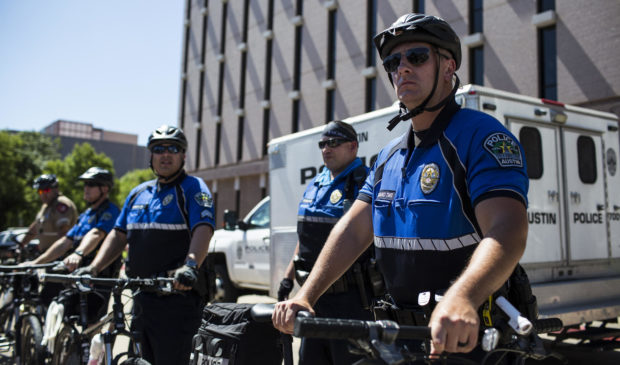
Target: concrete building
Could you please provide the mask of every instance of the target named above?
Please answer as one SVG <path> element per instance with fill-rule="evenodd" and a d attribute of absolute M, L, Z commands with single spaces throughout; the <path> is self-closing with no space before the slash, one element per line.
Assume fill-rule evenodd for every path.
<path fill-rule="evenodd" d="M 146 147 L 137 145 L 138 139 L 138 135 L 125 133 L 109 131 L 95 127 L 90 123 L 62 120 L 57 120 L 44 128 L 43 133 L 60 138 L 61 147 L 59 152 L 63 158 L 72 152 L 75 144 L 87 142 L 99 153 L 104 153 L 113 160 L 116 178 L 119 178 L 129 171 L 136 169 L 141 169 L 148 168 L 149 164 L 149 155 Z"/>
<path fill-rule="evenodd" d="M 394 94 L 371 41 L 373 35 L 389 26 L 399 15 L 413 11 L 437 15 L 449 22 L 462 39 L 463 61 L 458 73 L 462 83 L 475 83 L 504 90 L 612 112 L 620 114 L 620 68 L 616 63 L 620 55 L 620 3 L 616 0 L 587 1 L 521 0 L 436 0 L 337 0 L 282 1 L 276 0 L 186 0 L 184 46 L 181 79 L 179 123 L 190 139 L 186 165 L 191 174 L 203 177 L 214 193 L 219 223 L 224 209 L 232 209 L 244 214 L 263 196 L 267 194 L 268 166 L 266 143 L 273 138 L 391 105 L 394 101 Z M 291 197 L 294 205 L 299 197 Z"/>

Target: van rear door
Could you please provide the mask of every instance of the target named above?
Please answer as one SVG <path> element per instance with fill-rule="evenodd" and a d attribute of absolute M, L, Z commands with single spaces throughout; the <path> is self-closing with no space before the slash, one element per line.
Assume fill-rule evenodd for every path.
<path fill-rule="evenodd" d="M 537 122 L 513 118 L 507 118 L 507 123 L 511 131 L 520 141 L 524 149 L 528 173 L 530 180 L 528 196 L 528 213 L 529 229 L 526 249 L 522 259 L 523 263 L 561 262 L 566 260 L 566 248 L 562 245 L 564 234 L 565 220 L 562 212 L 564 208 L 562 178 L 562 170 L 559 145 L 559 130 L 555 126 Z"/>
<path fill-rule="evenodd" d="M 602 154 L 602 137 L 600 133 L 562 127 L 562 131 L 566 179 L 566 194 L 568 227 L 569 261 L 597 259 L 609 257 L 608 241 L 605 212 L 605 178 Z"/>

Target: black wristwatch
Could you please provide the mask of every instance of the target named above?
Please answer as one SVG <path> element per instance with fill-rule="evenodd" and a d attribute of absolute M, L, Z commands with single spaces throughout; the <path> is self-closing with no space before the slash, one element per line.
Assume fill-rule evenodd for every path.
<path fill-rule="evenodd" d="M 75 254 L 81 257 L 84 257 L 84 255 L 83 251 L 79 250 L 75 250 L 74 253 Z"/>
<path fill-rule="evenodd" d="M 197 262 L 193 259 L 189 259 L 185 261 L 185 266 L 187 266 L 197 270 L 198 268 Z"/>

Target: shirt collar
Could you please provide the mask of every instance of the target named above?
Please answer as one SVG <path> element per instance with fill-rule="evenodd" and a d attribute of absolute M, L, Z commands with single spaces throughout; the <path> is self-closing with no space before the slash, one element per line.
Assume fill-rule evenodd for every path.
<path fill-rule="evenodd" d="M 322 186 L 328 185 L 345 178 L 351 171 L 358 167 L 362 165 L 362 160 L 358 157 L 356 157 L 343 171 L 332 180 L 331 177 L 331 172 L 325 167 L 322 172 L 317 176 L 316 183 L 317 185 Z"/>
<path fill-rule="evenodd" d="M 427 147 L 435 143 L 443 133 L 451 121 L 453 116 L 460 108 L 460 107 L 453 98 L 441 111 L 435 119 L 425 134 L 419 146 L 422 147 Z M 397 144 L 399 149 L 407 149 L 409 136 L 413 132 L 412 128 L 408 128 L 407 132 L 403 134 Z"/>
<path fill-rule="evenodd" d="M 184 180 L 187 175 L 185 171 L 184 170 L 172 181 L 167 183 L 163 183 L 157 182 L 157 191 L 160 191 L 169 187 L 180 184 Z"/>

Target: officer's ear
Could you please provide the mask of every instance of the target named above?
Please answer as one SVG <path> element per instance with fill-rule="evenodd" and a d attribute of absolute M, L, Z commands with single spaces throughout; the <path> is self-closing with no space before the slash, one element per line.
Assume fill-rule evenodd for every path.
<path fill-rule="evenodd" d="M 444 67 L 442 67 L 442 76 L 446 82 L 451 82 L 456 71 L 456 62 L 453 58 L 445 59 L 442 57 L 443 62 L 440 64 Z"/>

